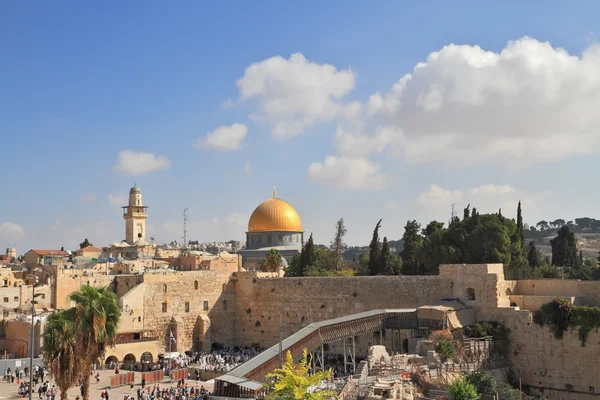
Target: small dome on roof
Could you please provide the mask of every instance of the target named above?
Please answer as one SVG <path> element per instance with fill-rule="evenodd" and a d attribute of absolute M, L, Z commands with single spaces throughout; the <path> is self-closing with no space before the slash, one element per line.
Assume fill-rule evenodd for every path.
<path fill-rule="evenodd" d="M 134 185 L 130 190 L 129 194 L 141 193 L 141 189 L 136 185 L 138 184 L 134 184 Z"/>
<path fill-rule="evenodd" d="M 142 238 L 139 239 L 133 243 L 133 246 L 138 246 L 138 247 L 142 246 L 146 246 L 149 244 Z"/>

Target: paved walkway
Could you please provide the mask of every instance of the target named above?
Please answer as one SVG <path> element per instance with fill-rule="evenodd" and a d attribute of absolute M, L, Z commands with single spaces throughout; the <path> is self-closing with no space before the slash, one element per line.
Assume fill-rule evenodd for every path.
<path fill-rule="evenodd" d="M 101 400 L 100 393 L 110 384 L 110 376 L 114 376 L 114 372 L 109 370 L 102 370 L 100 373 L 100 382 L 96 383 L 95 379 L 90 379 L 90 400 Z M 128 386 L 109 389 L 110 397 L 111 400 L 122 400 L 124 396 L 131 395 L 136 397 L 137 388 L 141 388 L 141 373 L 135 372 L 136 375 L 134 388 L 132 389 Z M 0 382 L 0 400 L 9 399 L 18 399 L 18 393 L 17 395 L 18 386 L 15 379 L 15 383 Z M 73 400 L 80 395 L 80 388 L 78 386 L 71 388 L 68 392 L 68 399 Z M 160 384 L 161 388 L 166 387 L 176 386 L 176 382 L 172 383 L 167 379 Z M 213 383 L 199 382 L 206 390 L 213 391 Z M 195 380 L 188 380 L 187 383 L 190 386 L 195 386 Z M 34 400 L 39 400 L 39 395 L 34 392 L 33 397 Z M 55 400 L 60 400 L 60 395 L 58 392 Z M 50 379 L 50 387 L 55 383 Z M 47 374 L 46 379 L 50 378 Z"/>

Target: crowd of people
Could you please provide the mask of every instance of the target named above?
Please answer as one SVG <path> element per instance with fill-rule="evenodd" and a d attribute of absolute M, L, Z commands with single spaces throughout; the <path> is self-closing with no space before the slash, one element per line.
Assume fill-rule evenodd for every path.
<path fill-rule="evenodd" d="M 351 366 L 347 366 L 347 373 L 344 373 L 344 356 L 339 354 L 333 354 L 327 353 L 324 355 L 325 359 L 325 368 L 327 369 L 331 368 L 333 371 L 333 377 L 336 378 L 343 377 L 352 373 Z M 356 362 L 357 366 L 364 358 L 357 357 Z"/>
<path fill-rule="evenodd" d="M 224 348 L 207 352 L 203 352 L 195 353 L 191 358 L 191 364 L 198 367 L 200 369 L 221 372 L 228 372 L 249 360 L 262 352 L 262 349 L 256 348 L 232 348 L 224 347 Z"/>
<path fill-rule="evenodd" d="M 175 369 L 191 367 L 201 370 L 224 373 L 228 372 L 249 360 L 260 353 L 263 349 L 243 347 L 241 348 L 235 347 L 231 348 L 227 347 L 223 347 L 209 352 L 201 352 L 182 354 L 175 358 L 166 358 L 160 359 L 158 363 L 148 369 L 151 370 L 167 369 L 169 365 L 169 359 L 171 369 Z"/>
<path fill-rule="evenodd" d="M 187 384 L 184 379 L 177 382 L 177 387 L 161 387 L 161 384 L 146 387 L 143 385 L 137 391 L 137 400 L 206 400 L 210 393 L 202 386 L 196 387 Z M 134 400 L 133 398 L 124 400 Z"/>

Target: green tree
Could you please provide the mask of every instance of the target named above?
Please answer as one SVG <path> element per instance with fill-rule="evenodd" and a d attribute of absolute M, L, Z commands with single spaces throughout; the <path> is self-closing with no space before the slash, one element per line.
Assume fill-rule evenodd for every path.
<path fill-rule="evenodd" d="M 275 272 L 276 271 L 281 267 L 283 258 L 277 249 L 271 248 L 267 254 L 265 256 L 265 263 L 264 263 L 267 271 L 271 272 Z"/>
<path fill-rule="evenodd" d="M 483 395 L 494 395 L 497 390 L 497 383 L 495 379 L 490 375 L 485 372 L 481 371 L 470 374 L 466 379 L 468 383 L 472 384 L 475 388 L 478 394 Z"/>
<path fill-rule="evenodd" d="M 285 276 L 288 277 L 295 277 L 302 276 L 301 265 L 300 266 L 301 253 L 303 252 L 297 252 L 292 258 L 288 266 L 285 271 Z"/>
<path fill-rule="evenodd" d="M 398 256 L 394 254 L 391 254 L 390 257 L 388 265 L 388 270 L 385 275 L 400 275 L 402 272 L 402 259 Z"/>
<path fill-rule="evenodd" d="M 379 233 L 379 229 L 381 226 L 382 219 L 380 219 L 377 224 L 373 232 L 372 240 L 369 246 L 370 251 L 369 252 L 369 260 L 368 269 L 370 275 L 377 275 L 379 271 L 379 258 L 380 254 Z"/>
<path fill-rule="evenodd" d="M 534 241 L 530 241 L 528 247 L 528 256 L 527 254 L 528 264 L 533 268 L 537 268 L 540 264 L 540 254 L 536 247 L 536 246 Z"/>
<path fill-rule="evenodd" d="M 566 225 L 558 230 L 557 236 L 550 241 L 552 252 L 552 264 L 561 267 L 575 268 L 577 264 L 577 254 L 576 241 L 574 233 L 570 231 L 569 227 Z"/>
<path fill-rule="evenodd" d="M 444 223 L 435 221 L 431 221 L 422 231 L 423 237 L 422 245 L 417 249 L 416 258 L 417 264 L 422 266 L 422 272 L 427 275 L 434 275 L 439 273 L 439 264 L 449 263 L 451 264 L 459 261 L 459 256 L 455 247 L 446 242 L 446 235 L 448 231 L 444 227 Z M 476 210 L 473 209 L 472 219 Z"/>
<path fill-rule="evenodd" d="M 405 231 L 402 238 L 404 243 L 403 249 L 400 255 L 403 261 L 403 273 L 409 275 L 416 275 L 422 273 L 417 257 L 417 254 L 423 243 L 423 238 L 420 234 L 421 225 L 417 221 L 413 220 L 406 223 L 405 227 Z"/>
<path fill-rule="evenodd" d="M 444 363 L 455 356 L 455 349 L 454 344 L 450 341 L 444 338 L 440 338 L 434 345 L 434 349 L 439 356 L 442 363 Z"/>
<path fill-rule="evenodd" d="M 347 233 L 343 218 L 341 218 L 336 222 L 336 226 L 334 238 L 330 245 L 331 255 L 332 265 L 333 269 L 338 269 L 342 267 L 343 261 L 342 254 L 347 248 L 344 238 Z"/>
<path fill-rule="evenodd" d="M 384 237 L 382 244 L 381 251 L 379 257 L 377 275 L 392 275 L 391 267 L 390 265 L 391 259 L 391 255 L 387 237 Z"/>
<path fill-rule="evenodd" d="M 517 222 L 516 220 L 517 228 L 516 226 L 519 241 L 523 250 L 525 250 L 526 245 L 525 238 L 525 230 L 524 230 L 522 214 L 521 202 L 519 200 L 518 204 L 517 213 Z"/>
<path fill-rule="evenodd" d="M 474 385 L 470 383 L 464 378 L 460 378 L 455 381 L 447 387 L 448 394 L 450 400 L 479 400 L 480 396 L 477 392 Z"/>
<path fill-rule="evenodd" d="M 114 346 L 118 323 L 120 318 L 120 311 L 117 296 L 106 288 L 96 288 L 89 286 L 83 286 L 80 291 L 71 294 L 70 298 L 75 304 L 74 322 L 76 346 L 78 350 L 77 354 L 80 359 L 79 371 L 83 387 L 83 400 L 89 400 L 89 382 L 93 360 L 102 359 L 107 347 Z"/>
<path fill-rule="evenodd" d="M 81 243 L 79 244 L 80 248 L 84 248 L 89 246 L 93 246 L 88 240 L 86 237 L 85 240 Z"/>
<path fill-rule="evenodd" d="M 61 400 L 66 400 L 68 389 L 76 384 L 80 374 L 80 364 L 81 358 L 78 353 L 78 348 L 75 339 L 75 329 L 74 325 L 75 315 L 75 308 L 55 312 L 48 317 L 43 334 L 43 357 L 45 366 L 50 372 L 55 382 L 60 390 L 60 396 Z"/>
<path fill-rule="evenodd" d="M 547 221 L 543 220 L 541 221 L 539 221 L 536 225 L 539 229 L 541 231 L 545 231 L 550 229 L 549 223 Z"/>
<path fill-rule="evenodd" d="M 299 363 L 295 365 L 290 351 L 286 351 L 284 365 L 266 376 L 267 381 L 271 382 L 272 391 L 266 396 L 267 400 L 324 400 L 335 396 L 335 392 L 331 390 L 323 390 L 309 391 L 309 388 L 319 386 L 323 380 L 331 378 L 332 374 L 332 369 L 317 372 L 311 374 L 311 360 L 308 356 L 307 349 L 304 349 L 303 356 Z"/>

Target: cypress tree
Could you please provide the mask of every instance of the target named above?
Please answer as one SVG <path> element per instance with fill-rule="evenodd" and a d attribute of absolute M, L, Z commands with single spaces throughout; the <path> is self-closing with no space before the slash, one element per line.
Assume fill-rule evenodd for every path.
<path fill-rule="evenodd" d="M 527 258 L 528 260 L 528 264 L 533 268 L 534 268 L 538 267 L 539 263 L 538 253 L 534 240 L 529 242 Z"/>
<path fill-rule="evenodd" d="M 517 215 L 517 230 L 521 244 L 522 248 L 525 249 L 525 238 L 522 214 L 521 202 L 519 200 L 518 204 Z"/>
<path fill-rule="evenodd" d="M 310 237 L 303 247 L 300 257 L 299 270 L 299 276 L 304 276 L 306 269 L 314 264 L 316 257 L 316 255 L 313 238 L 311 233 Z"/>
<path fill-rule="evenodd" d="M 406 222 L 405 231 L 403 235 L 403 250 L 399 253 L 403 261 L 403 273 L 407 275 L 416 275 L 422 273 L 421 265 L 417 259 L 417 253 L 422 246 L 423 242 L 423 238 L 420 234 L 421 226 L 416 220 Z M 455 224 L 461 224 L 460 220 L 456 217 Z"/>
<path fill-rule="evenodd" d="M 369 254 L 369 262 L 368 267 L 370 275 L 378 275 L 379 259 L 380 254 L 379 239 L 378 232 L 381 225 L 382 219 L 380 219 L 377 224 L 373 232 L 372 240 L 369 246 L 370 249 Z"/>
<path fill-rule="evenodd" d="M 390 250 L 388 242 L 387 237 L 384 237 L 379 258 L 378 275 L 393 275 L 390 267 Z"/>

